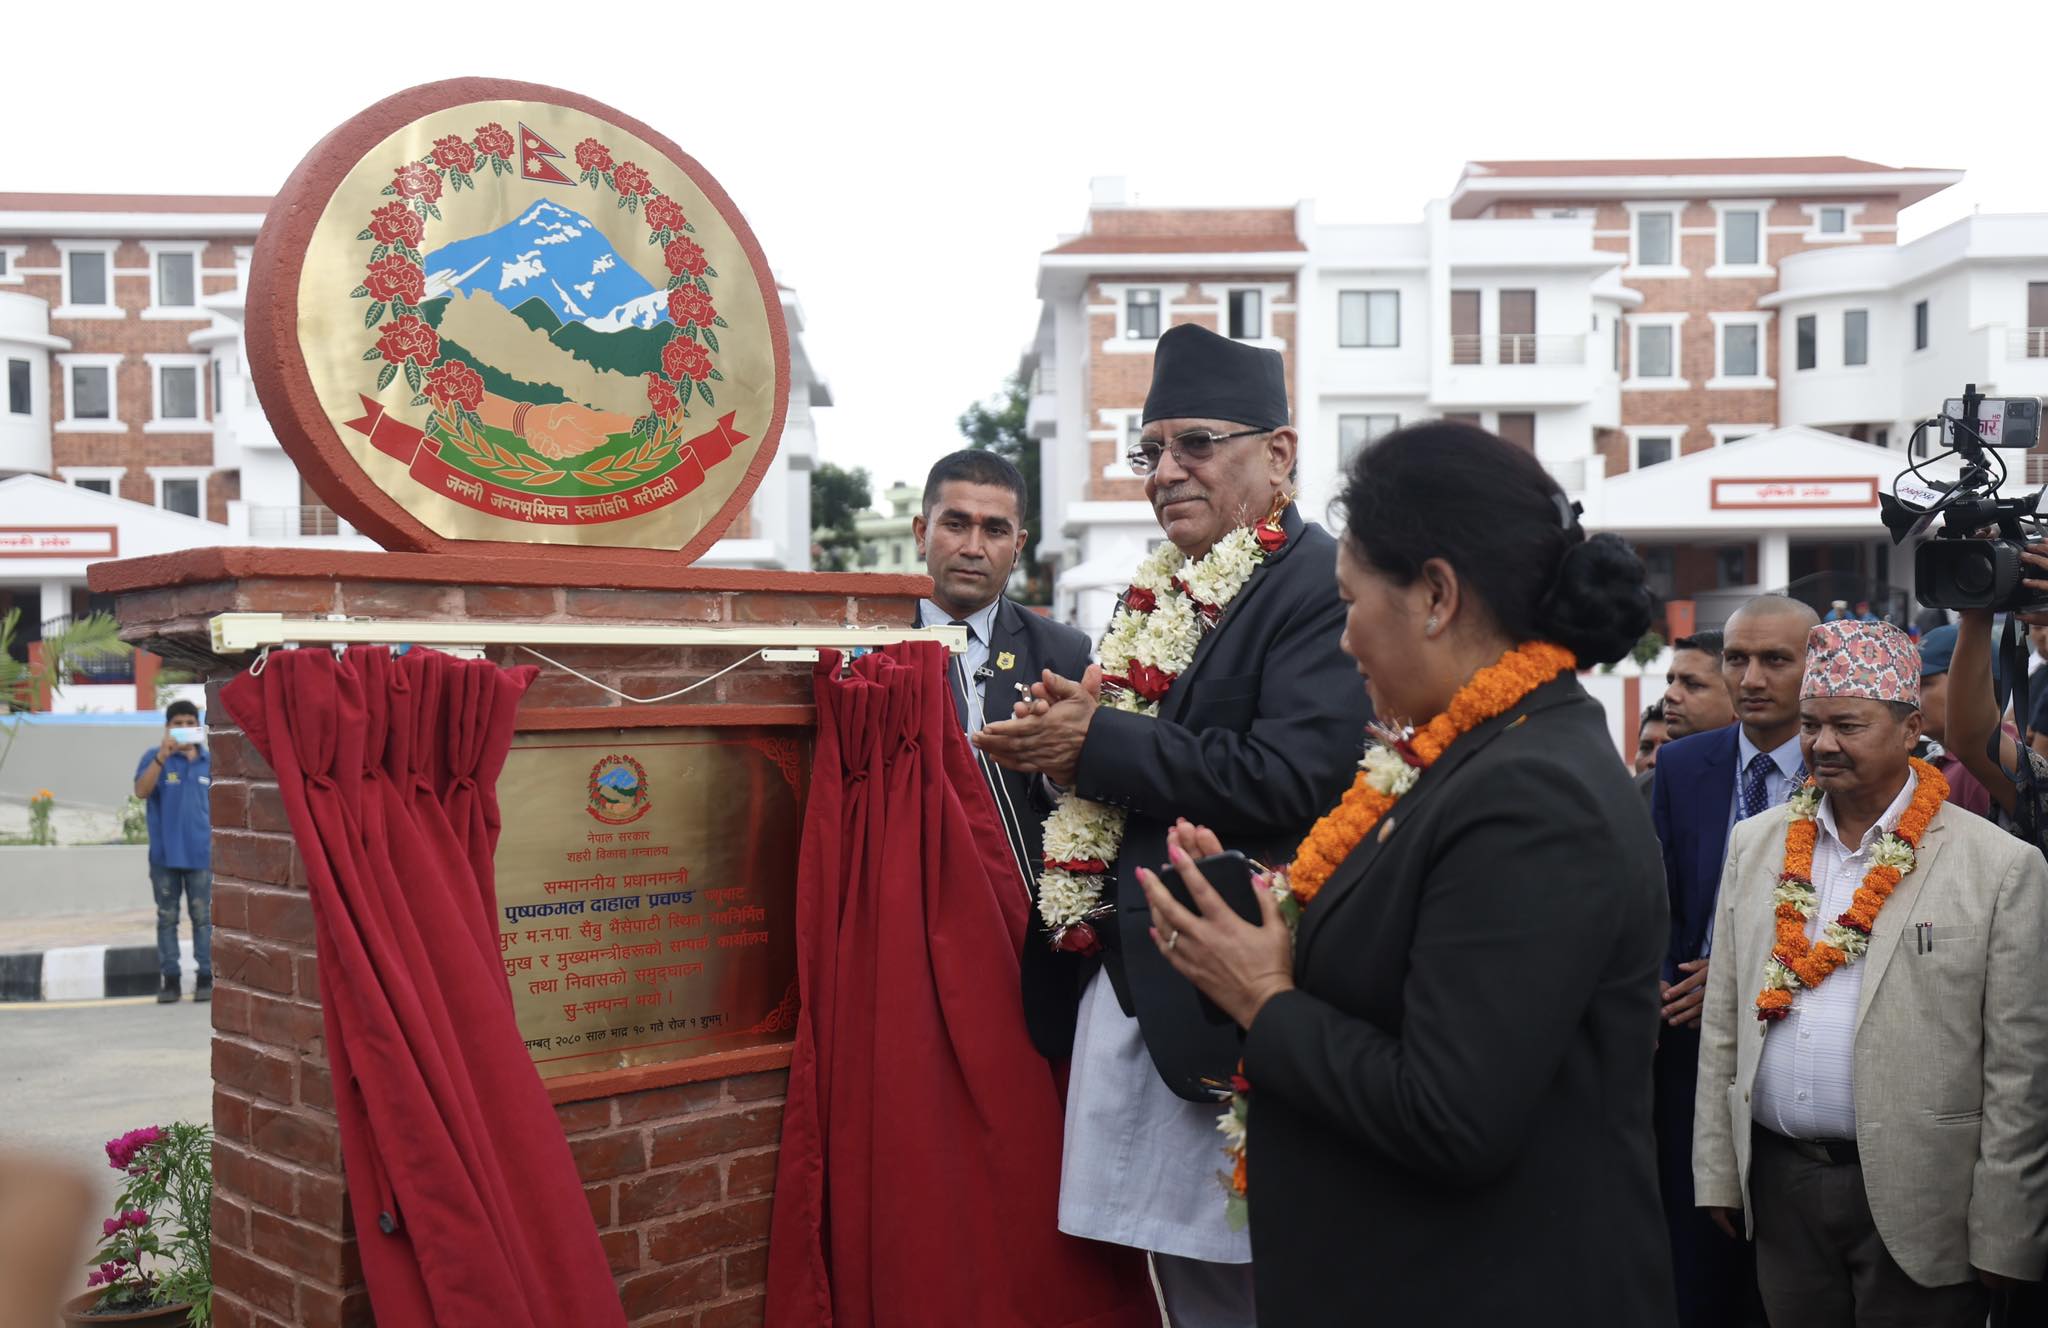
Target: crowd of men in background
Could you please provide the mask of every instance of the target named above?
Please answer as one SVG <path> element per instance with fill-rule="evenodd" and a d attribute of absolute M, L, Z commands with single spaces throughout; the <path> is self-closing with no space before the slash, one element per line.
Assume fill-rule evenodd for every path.
<path fill-rule="evenodd" d="M 1957 1319 L 1918 1299 L 1925 1275 L 1903 1276 L 1871 1213 L 1869 1197 L 1901 1179 L 1874 1174 L 1885 1165 L 1857 1131 L 1855 1107 L 1877 1096 L 1873 1082 L 1888 1073 L 1861 1032 L 1867 997 L 1848 1020 L 1799 1028 L 1796 1054 L 1825 1081 L 1831 1059 L 1844 1082 L 1832 1087 L 1845 1108 L 1826 1141 L 1781 1138 L 1766 1126 L 1759 1085 L 1755 1147 L 1782 1145 L 1805 1150 L 1791 1160 L 1847 1182 L 1817 1223 L 1770 1222 L 1768 1212 L 1730 1213 L 1695 1191 L 1698 1128 L 1725 1086 L 1701 1092 L 1702 1007 L 1713 962 L 1718 901 L 1740 871 L 1725 872 L 1737 823 L 1782 806 L 1806 782 L 1818 725 L 1810 712 L 1802 724 L 1802 667 L 1815 625 L 1877 621 L 1836 604 L 1824 618 L 1798 600 L 1767 594 L 1746 602 L 1719 631 L 1699 631 L 1674 641 L 1663 695 L 1642 713 L 1633 764 L 1664 850 L 1672 932 L 1661 984 L 1665 1000 L 1656 1065 L 1655 1119 L 1659 1167 L 1683 1326 L 1763 1326 L 1766 1301 L 1782 1308 L 1789 1294 L 1809 1293 L 1816 1323 L 1983 1323 L 1984 1309 L 1965 1303 Z M 2015 824 L 1957 754 L 1946 749 L 1950 690 L 1961 687 L 1990 714 L 1993 683 L 1980 646 L 1970 656 L 1974 676 L 1950 682 L 1959 626 L 1931 621 L 1917 625 L 1918 738 L 1906 737 L 1913 755 L 1942 772 L 1951 805 L 2009 831 Z M 1970 1287 L 1990 1287 L 1992 1323 L 2036 1322 L 2035 1288 L 1985 1270 L 1972 1259 Z M 1993 1107 L 1988 1103 L 1939 1122 L 1986 1131 L 1985 1145 L 1926 1165 L 1947 1167 L 1967 1195 L 1973 1179 L 1983 1191 Z M 2040 674 L 2025 713 L 2001 715 L 2008 743 L 2048 754 L 2048 674 Z M 2006 979 L 1954 942 L 1942 963 L 1974 970 L 1942 974 L 1939 999 L 1963 1002 Z M 1817 1269 L 1831 1261 L 1851 1270 L 1854 1294 L 1832 1302 Z M 1908 950 L 1930 957 L 1938 928 L 1914 915 Z M 2048 662 L 2048 628 L 2030 628 L 2030 669 Z M 2025 1067 L 2022 1097 L 2040 1115 L 2041 1070 Z M 1786 1268 L 1816 1271 L 1808 1286 L 1787 1291 Z M 1815 1231 L 1832 1225 L 1845 1231 L 1835 1251 Z M 1774 1196 L 1750 1188 L 1746 1205 L 1768 1209 Z M 1870 1308 L 1889 1297 L 1902 1317 L 1881 1317 Z M 1884 827 L 1872 827 L 1857 855 L 1868 852 Z M 1985 1221 L 1973 1202 L 1968 1217 L 1973 1234 Z M 1802 1076 L 1796 1105 L 1805 1106 L 1810 1085 Z M 1748 1091 L 1732 1113 L 1751 1115 Z M 2048 1218 L 2045 1210 L 2024 1219 L 2036 1227 Z M 1753 989 L 1755 973 L 1731 975 Z M 1987 1021 L 1997 1013 L 1979 998 Z M 1721 1078 L 1723 1059 L 1709 1057 Z"/>

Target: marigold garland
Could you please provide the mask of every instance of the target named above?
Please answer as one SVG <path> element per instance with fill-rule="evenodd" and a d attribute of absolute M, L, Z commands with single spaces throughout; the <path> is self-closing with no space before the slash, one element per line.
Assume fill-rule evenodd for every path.
<path fill-rule="evenodd" d="M 1430 766 L 1462 735 L 1513 708 L 1540 686 L 1577 667 L 1573 652 L 1546 642 L 1529 642 L 1509 650 L 1494 664 L 1481 669 L 1456 692 L 1445 711 L 1410 733 L 1395 727 L 1376 726 L 1357 775 L 1337 806 L 1317 821 L 1298 848 L 1291 865 L 1271 875 L 1265 883 L 1278 902 L 1282 917 L 1292 929 L 1335 871 Z M 1233 1229 L 1241 1229 L 1248 1219 L 1246 1145 L 1251 1087 L 1240 1064 L 1223 1099 L 1225 1107 L 1217 1126 L 1227 1139 L 1223 1152 L 1232 1164 L 1230 1173 L 1218 1173 L 1225 1190 L 1227 1219 Z"/>
<path fill-rule="evenodd" d="M 1774 895 L 1775 940 L 1765 967 L 1765 985 L 1754 1002 L 1757 1018 L 1768 1023 L 1785 1018 L 1792 1010 L 1794 988 L 1815 988 L 1834 972 L 1860 958 L 1866 951 L 1876 919 L 1898 884 L 1915 868 L 1920 840 L 1950 792 L 1948 783 L 1938 769 L 1917 757 L 1909 762 L 1919 781 L 1913 796 L 1895 828 L 1883 836 L 1872 851 L 1872 864 L 1846 910 L 1823 930 L 1817 942 L 1806 934 L 1819 902 L 1812 878 L 1813 860 L 1817 844 L 1819 789 L 1810 779 L 1788 802 L 1784 860 Z"/>

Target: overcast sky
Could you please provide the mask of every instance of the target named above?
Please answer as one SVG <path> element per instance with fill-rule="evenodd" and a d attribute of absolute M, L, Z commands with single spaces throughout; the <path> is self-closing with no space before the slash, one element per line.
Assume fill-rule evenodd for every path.
<path fill-rule="evenodd" d="M 0 88 L 0 190 L 271 193 L 323 133 L 377 99 L 409 85 L 466 74 L 534 80 L 597 97 L 667 133 L 717 176 L 753 225 L 777 274 L 798 289 L 810 326 L 805 337 L 839 404 L 820 416 L 824 459 L 870 468 L 879 489 L 957 446 L 956 416 L 1011 373 L 1036 324 L 1035 255 L 1084 222 L 1090 176 L 1126 176 L 1135 202 L 1287 205 L 1311 197 L 1322 221 L 1413 221 L 1427 199 L 1449 193 L 1465 159 L 1836 154 L 1969 171 L 1964 183 L 1904 214 L 1907 240 L 1970 212 L 2048 210 L 2039 94 L 2044 12 L 2032 4 L 1621 3 L 1364 5 L 1353 2 L 904 4 L 614 3 L 213 4 L 188 12 L 120 1 L 86 9 L 38 8 L 38 55 L 13 62 Z"/>

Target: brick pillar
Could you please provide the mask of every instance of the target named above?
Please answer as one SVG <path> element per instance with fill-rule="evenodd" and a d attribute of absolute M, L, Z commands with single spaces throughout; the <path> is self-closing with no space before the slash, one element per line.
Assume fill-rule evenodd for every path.
<path fill-rule="evenodd" d="M 29 689 L 26 707 L 31 711 L 48 711 L 50 707 L 50 689 L 46 681 L 33 681 Z M 42 672 L 45 656 L 45 647 L 41 641 L 27 643 L 28 663 L 31 679 L 35 679 Z"/>
<path fill-rule="evenodd" d="M 150 711 L 156 709 L 156 681 L 162 661 L 151 652 L 138 650 L 133 655 L 136 697 L 135 708 L 139 711 Z"/>
<path fill-rule="evenodd" d="M 220 1328 L 332 1328 L 373 1323 L 351 1219 L 324 1039 L 311 903 L 274 777 L 218 702 L 218 688 L 249 661 L 212 656 L 206 620 L 218 611 L 540 622 L 911 623 L 925 577 L 672 570 L 654 573 L 584 565 L 582 582 L 551 561 L 217 549 L 94 567 L 93 589 L 116 594 L 124 636 L 207 678 L 213 755 L 214 931 L 215 1318 Z M 637 1327 L 739 1328 L 762 1321 L 769 1223 L 789 1047 L 783 1044 L 549 1082 L 630 1322 Z M 739 656 L 734 648 L 543 647 L 558 662 L 636 695 L 658 695 L 712 674 Z M 755 666 L 737 670 L 680 700 L 724 707 L 755 722 L 805 723 L 811 698 L 807 665 Z M 618 700 L 547 666 L 521 705 L 522 720 L 543 724 L 549 711 L 620 708 Z M 514 647 L 493 651 L 501 664 L 535 662 Z"/>

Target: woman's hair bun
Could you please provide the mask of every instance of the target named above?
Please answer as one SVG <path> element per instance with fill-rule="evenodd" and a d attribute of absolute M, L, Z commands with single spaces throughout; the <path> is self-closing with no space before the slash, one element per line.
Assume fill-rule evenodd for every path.
<path fill-rule="evenodd" d="M 1567 548 L 1549 590 L 1537 610 L 1537 625 L 1542 637 L 1574 652 L 1582 667 L 1617 662 L 1635 647 L 1649 626 L 1654 605 L 1642 562 L 1622 538 L 1603 532 Z"/>

